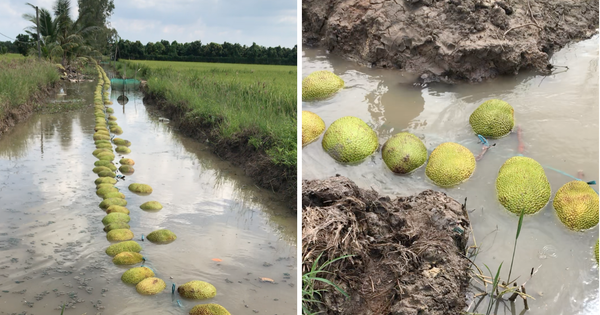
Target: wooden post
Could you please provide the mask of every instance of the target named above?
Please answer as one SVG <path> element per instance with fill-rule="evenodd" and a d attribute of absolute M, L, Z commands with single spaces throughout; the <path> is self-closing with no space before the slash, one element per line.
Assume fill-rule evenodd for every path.
<path fill-rule="evenodd" d="M 40 37 L 39 14 L 37 5 L 36 8 L 36 19 L 37 37 L 37 45 L 38 55 L 38 59 L 41 59 L 41 52 L 40 41 Z"/>

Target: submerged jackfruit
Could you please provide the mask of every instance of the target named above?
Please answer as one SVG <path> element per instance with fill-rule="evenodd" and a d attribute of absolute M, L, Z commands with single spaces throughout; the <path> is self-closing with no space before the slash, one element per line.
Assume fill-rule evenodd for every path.
<path fill-rule="evenodd" d="M 125 241 L 133 239 L 134 235 L 132 231 L 128 229 L 114 229 L 107 232 L 107 240 L 112 241 Z"/>
<path fill-rule="evenodd" d="M 499 202 L 508 210 L 516 214 L 520 214 L 523 208 L 525 214 L 534 214 L 544 207 L 548 202 L 551 196 L 551 188 L 542 166 L 537 162 L 531 158 L 520 156 L 516 156 L 507 160 L 500 168 L 496 182 L 496 187 Z"/>
<path fill-rule="evenodd" d="M 114 178 L 108 177 L 100 177 L 95 180 L 95 184 L 98 185 L 104 183 L 110 184 L 114 184 L 118 181 Z"/>
<path fill-rule="evenodd" d="M 167 229 L 162 229 L 151 232 L 147 235 L 147 239 L 152 242 L 155 243 L 159 243 L 163 244 L 170 243 L 177 239 L 177 236 L 171 231 Z"/>
<path fill-rule="evenodd" d="M 102 222 L 105 226 L 109 224 L 114 222 L 118 222 L 118 221 L 127 223 L 131 220 L 130 219 L 129 215 L 122 213 L 115 212 L 113 213 L 107 214 L 102 220 Z"/>
<path fill-rule="evenodd" d="M 323 120 L 316 114 L 312 112 L 308 111 L 302 111 L 302 145 L 303 147 L 311 143 L 317 139 L 322 134 L 325 129 L 325 124 Z"/>
<path fill-rule="evenodd" d="M 373 153 L 378 148 L 378 141 L 376 133 L 363 121 L 357 117 L 347 116 L 338 119 L 332 123 L 326 131 L 323 137 L 322 144 L 323 149 L 332 157 L 338 161 L 348 163 L 361 161 Z"/>
<path fill-rule="evenodd" d="M 105 250 L 105 251 L 107 255 L 111 256 L 115 256 L 120 253 L 125 252 L 134 252 L 139 253 L 142 249 L 142 248 L 137 242 L 133 241 L 126 241 L 111 245 Z"/>
<path fill-rule="evenodd" d="M 209 304 L 203 304 L 197 305 L 192 308 L 189 313 L 189 315 L 231 315 L 224 307 L 218 304 L 211 303 Z"/>
<path fill-rule="evenodd" d="M 513 107 L 504 101 L 496 99 L 492 99 L 481 104 L 470 116 L 469 121 L 474 132 L 485 137 L 494 138 L 499 138 L 509 134 L 514 126 L 514 111 Z"/>
<path fill-rule="evenodd" d="M 180 295 L 186 298 L 193 299 L 199 299 L 201 300 L 213 298 L 217 293 L 216 289 L 213 285 L 209 283 L 204 281 L 194 280 L 195 281 L 190 281 L 178 287 L 177 290 Z"/>
<path fill-rule="evenodd" d="M 131 152 L 131 148 L 130 150 L 127 146 L 117 146 L 115 149 L 116 152 L 123 154 L 129 154 Z"/>
<path fill-rule="evenodd" d="M 333 95 L 339 90 L 344 87 L 344 81 L 332 72 L 325 70 L 313 72 L 303 79 L 302 84 L 302 101 L 309 101 L 326 98 Z"/>
<path fill-rule="evenodd" d="M 142 194 L 149 194 L 153 192 L 152 187 L 146 184 L 134 183 L 133 183 L 128 186 L 128 188 L 129 190 L 135 193 Z"/>
<path fill-rule="evenodd" d="M 401 132 L 388 139 L 382 148 L 382 158 L 389 169 L 395 173 L 403 174 L 407 174 L 422 166 L 427 161 L 427 149 L 421 140 L 413 134 L 406 132 Z"/>
<path fill-rule="evenodd" d="M 154 272 L 150 269 L 146 267 L 135 267 L 130 269 L 123 273 L 122 277 L 121 275 L 121 279 L 124 283 L 133 284 L 137 284 L 141 281 L 147 278 L 153 277 L 155 276 Z"/>
<path fill-rule="evenodd" d="M 429 160 L 426 166 L 425 172 L 428 178 L 432 180 L 437 185 L 441 187 L 449 187 L 460 184 L 470 178 L 475 169 L 475 158 L 471 151 L 459 144 L 450 142 L 446 142 L 441 144 L 433 150 L 429 157 Z"/>
<path fill-rule="evenodd" d="M 114 256 L 113 260 L 112 260 L 115 265 L 130 265 L 139 263 L 143 261 L 143 257 L 141 254 L 134 252 L 121 252 Z"/>
<path fill-rule="evenodd" d="M 119 162 L 120 164 L 125 165 L 133 165 L 135 164 L 134 160 L 127 158 L 122 158 Z"/>
<path fill-rule="evenodd" d="M 102 197 L 103 199 L 116 198 L 125 199 L 125 195 L 123 193 L 119 192 L 107 192 L 109 193 L 105 193 Z"/>
<path fill-rule="evenodd" d="M 139 294 L 146 295 L 154 295 L 159 293 L 165 289 L 166 287 L 166 283 L 161 279 L 155 277 L 151 277 L 145 279 L 141 281 L 136 285 L 136 289 Z"/>
<path fill-rule="evenodd" d="M 125 199 L 119 198 L 107 198 L 109 199 L 104 199 L 99 205 L 100 208 L 104 210 L 106 210 L 109 206 L 114 205 L 125 206 L 127 205 L 127 201 Z"/>
<path fill-rule="evenodd" d="M 126 140 L 119 138 L 114 138 L 113 141 L 113 143 L 119 146 L 125 146 L 129 147 L 131 144 L 132 143 L 128 140 Z"/>
<path fill-rule="evenodd" d="M 124 213 L 128 215 L 129 215 L 130 211 L 125 207 L 116 205 L 111 205 L 106 209 L 106 213 L 108 214 L 111 213 Z"/>
<path fill-rule="evenodd" d="M 109 224 L 104 227 L 104 231 L 107 232 L 117 229 L 130 229 L 130 226 L 125 222 L 120 221 L 116 221 Z"/>
<path fill-rule="evenodd" d="M 129 175 L 133 174 L 135 171 L 133 167 L 129 165 L 121 165 L 119 168 L 119 170 L 122 174 Z"/>
<path fill-rule="evenodd" d="M 157 201 L 149 201 L 144 203 L 139 207 L 143 210 L 149 211 L 156 210 L 160 210 L 163 208 L 162 204 Z"/>
<path fill-rule="evenodd" d="M 570 229 L 578 231 L 588 229 L 597 225 L 599 221 L 599 198 L 597 193 L 585 182 L 576 180 L 567 183 L 560 188 L 556 193 L 553 201 L 553 205 L 561 222 Z"/>

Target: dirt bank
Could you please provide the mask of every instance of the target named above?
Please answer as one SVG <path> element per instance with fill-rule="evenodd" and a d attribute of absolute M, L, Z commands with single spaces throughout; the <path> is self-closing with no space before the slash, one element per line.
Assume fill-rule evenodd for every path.
<path fill-rule="evenodd" d="M 248 141 L 253 134 L 251 129 L 242 134 L 238 134 L 228 139 L 224 139 L 220 134 L 218 129 L 222 119 L 216 118 L 210 121 L 198 116 L 188 115 L 189 110 L 186 104 L 174 104 L 143 89 L 145 94 L 144 102 L 159 107 L 171 121 L 173 125 L 185 135 L 203 142 L 208 142 L 212 147 L 215 154 L 222 158 L 243 169 L 246 175 L 252 178 L 260 187 L 271 190 L 284 196 L 291 210 L 297 211 L 297 197 L 296 193 L 297 181 L 297 169 L 274 164 L 271 159 L 264 151 L 255 149 Z"/>
<path fill-rule="evenodd" d="M 310 46 L 321 46 L 334 53 L 368 66 L 399 69 L 418 74 L 422 82 L 443 82 L 452 83 L 464 81 L 475 82 L 501 75 L 510 75 L 524 69 L 534 69 L 545 75 L 552 70 L 549 59 L 554 52 L 570 43 L 591 37 L 597 31 L 599 3 L 595 0 L 574 1 L 570 0 L 527 1 L 457 0 L 304 0 L 302 5 L 303 21 L 303 42 Z"/>
<path fill-rule="evenodd" d="M 331 274 L 318 274 L 338 285 L 351 296 L 346 300 L 342 294 L 317 282 L 318 289 L 327 288 L 327 292 L 323 293 L 322 303 L 315 303 L 312 311 L 321 311 L 327 314 L 415 314 L 459 314 L 465 307 L 465 293 L 468 283 L 468 260 L 461 255 L 467 245 L 469 224 L 463 206 L 458 202 L 442 193 L 428 190 L 418 195 L 393 199 L 380 196 L 375 191 L 359 189 L 349 178 L 338 176 L 324 180 L 302 181 L 302 233 L 303 273 L 309 270 L 314 260 L 323 252 L 324 259 L 319 263 L 349 254 L 354 256 L 332 263 L 327 269 Z"/>
<path fill-rule="evenodd" d="M 0 116 L 0 137 L 1 137 L 19 122 L 25 120 L 33 113 L 36 108 L 41 108 L 40 104 L 51 95 L 55 93 L 59 83 L 56 82 L 41 88 L 33 94 L 27 102 L 18 106 L 15 108 L 10 108 Z"/>

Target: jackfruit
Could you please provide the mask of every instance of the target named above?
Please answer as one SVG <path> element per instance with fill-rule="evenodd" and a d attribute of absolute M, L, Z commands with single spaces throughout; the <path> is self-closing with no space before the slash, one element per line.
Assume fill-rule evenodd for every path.
<path fill-rule="evenodd" d="M 599 255 L 599 241 L 598 238 L 595 246 L 595 258 L 597 262 L 597 264 L 600 263 L 599 258 L 600 258 Z"/>
<path fill-rule="evenodd" d="M 128 229 L 114 229 L 107 232 L 107 240 L 112 241 L 127 241 L 133 239 L 134 235 L 132 231 Z"/>
<path fill-rule="evenodd" d="M 217 293 L 216 288 L 211 284 L 207 282 L 195 280 L 194 281 L 190 281 L 182 285 L 177 288 L 178 293 L 185 298 L 194 299 L 199 299 L 201 300 L 213 298 Z"/>
<path fill-rule="evenodd" d="M 191 310 L 190 309 L 189 315 L 232 315 L 222 306 L 217 304 L 211 303 L 209 304 L 202 304 L 194 306 Z"/>
<path fill-rule="evenodd" d="M 395 173 L 403 174 L 407 174 L 422 166 L 427 161 L 427 149 L 421 140 L 413 134 L 406 132 L 401 132 L 388 139 L 382 148 L 382 158 L 389 169 Z"/>
<path fill-rule="evenodd" d="M 152 187 L 146 184 L 134 183 L 133 183 L 128 186 L 128 188 L 129 190 L 135 193 L 142 194 L 149 194 L 153 192 Z"/>
<path fill-rule="evenodd" d="M 303 147 L 311 143 L 317 139 L 322 134 L 325 129 L 325 124 L 323 120 L 316 114 L 312 112 L 308 111 L 302 111 L 302 145 Z"/>
<path fill-rule="evenodd" d="M 115 173 L 111 171 L 107 168 L 105 169 L 107 170 L 102 170 L 97 173 L 98 177 L 109 177 L 113 178 L 117 175 Z"/>
<path fill-rule="evenodd" d="M 128 140 L 126 140 L 119 138 L 114 138 L 113 141 L 113 143 L 119 146 L 125 146 L 129 147 L 131 144 L 132 143 Z"/>
<path fill-rule="evenodd" d="M 321 70 L 312 73 L 303 79 L 302 84 L 302 101 L 309 101 L 326 98 L 335 94 L 336 92 L 344 87 L 344 81 L 332 72 L 325 70 Z"/>
<path fill-rule="evenodd" d="M 117 146 L 115 149 L 116 152 L 123 154 L 129 154 L 131 151 L 132 150 L 125 146 Z"/>
<path fill-rule="evenodd" d="M 110 184 L 99 184 L 96 193 L 98 196 L 103 198 L 106 194 L 114 192 L 119 192 L 118 189 Z"/>
<path fill-rule="evenodd" d="M 127 205 L 127 201 L 125 199 L 117 198 L 107 198 L 109 199 L 104 199 L 99 205 L 100 208 L 104 210 L 106 210 L 109 206 L 114 205 L 125 206 Z"/>
<path fill-rule="evenodd" d="M 102 171 L 113 172 L 108 167 L 104 166 L 98 166 L 94 167 L 92 171 L 97 174 Z"/>
<path fill-rule="evenodd" d="M 139 263 L 143 261 L 143 257 L 141 254 L 134 252 L 121 252 L 113 257 L 113 260 L 112 260 L 115 265 L 131 265 Z"/>
<path fill-rule="evenodd" d="M 551 196 L 551 188 L 542 166 L 537 162 L 531 158 L 520 156 L 516 156 L 507 160 L 500 168 L 496 182 L 496 187 L 499 202 L 508 210 L 518 215 L 520 215 L 522 208 L 525 214 L 534 214 L 544 207 L 548 202 Z"/>
<path fill-rule="evenodd" d="M 133 284 L 137 284 L 141 281 L 147 278 L 155 276 L 154 272 L 150 269 L 146 267 L 135 267 L 130 269 L 123 273 L 122 277 L 121 275 L 121 279 L 124 283 Z"/>
<path fill-rule="evenodd" d="M 123 252 L 134 252 L 139 253 L 142 249 L 142 248 L 137 242 L 133 241 L 126 241 L 111 245 L 105 250 L 105 251 L 107 255 L 111 256 L 115 256 L 120 253 Z"/>
<path fill-rule="evenodd" d="M 492 99 L 481 104 L 470 116 L 469 121 L 475 133 L 490 138 L 499 138 L 509 134 L 514 126 L 514 111 L 513 107 L 504 101 L 496 99 Z"/>
<path fill-rule="evenodd" d="M 378 141 L 376 133 L 363 121 L 357 117 L 347 116 L 338 119 L 332 123 L 326 131 L 323 137 L 322 144 L 323 149 L 332 157 L 338 161 L 347 163 L 358 162 L 364 159 L 373 153 L 378 148 Z"/>
<path fill-rule="evenodd" d="M 107 192 L 109 193 L 105 193 L 102 197 L 103 199 L 116 198 L 125 199 L 125 195 L 123 193 L 119 192 Z"/>
<path fill-rule="evenodd" d="M 104 231 L 107 232 L 118 229 L 130 229 L 130 226 L 126 223 L 121 221 L 117 221 L 109 224 L 104 227 Z"/>
<path fill-rule="evenodd" d="M 122 174 L 129 175 L 133 174 L 135 171 L 133 167 L 129 165 L 121 165 L 119 168 L 119 170 Z"/>
<path fill-rule="evenodd" d="M 130 211 L 125 207 L 116 205 L 110 205 L 106 210 L 106 212 L 107 214 L 112 213 L 123 213 L 129 215 Z"/>
<path fill-rule="evenodd" d="M 149 211 L 154 210 L 160 210 L 164 207 L 157 201 L 149 201 L 144 203 L 139 207 L 143 210 Z"/>
<path fill-rule="evenodd" d="M 437 185 L 441 187 L 449 187 L 460 184 L 470 178 L 475 169 L 475 158 L 471 151 L 459 144 L 450 142 L 446 142 L 441 144 L 432 151 L 427 164 L 425 172 L 428 178 L 432 180 Z"/>
<path fill-rule="evenodd" d="M 97 185 L 105 183 L 106 184 L 114 184 L 118 181 L 114 178 L 108 177 L 100 177 L 95 180 L 95 184 Z"/>
<path fill-rule="evenodd" d="M 103 143 L 101 144 L 97 144 L 96 147 L 98 149 L 108 149 L 112 150 L 112 144 L 107 143 Z"/>
<path fill-rule="evenodd" d="M 166 287 L 166 283 L 161 279 L 155 277 L 151 277 L 145 279 L 141 281 L 136 285 L 136 289 L 139 294 L 146 295 L 154 295 L 159 293 L 163 291 Z"/>
<path fill-rule="evenodd" d="M 177 236 L 171 231 L 167 229 L 162 229 L 151 232 L 147 235 L 147 239 L 152 242 L 154 243 L 158 243 L 165 244 L 170 243 L 177 239 Z"/>
<path fill-rule="evenodd" d="M 125 165 L 133 165 L 135 164 L 134 160 L 127 158 L 122 158 L 119 162 L 120 164 Z"/>
<path fill-rule="evenodd" d="M 114 212 L 116 213 L 111 213 L 106 215 L 102 220 L 102 222 L 105 226 L 109 224 L 114 222 L 118 222 L 118 221 L 127 223 L 131 220 L 130 219 L 129 215 L 122 213 Z"/>
<path fill-rule="evenodd" d="M 561 222 L 570 229 L 578 231 L 588 229 L 597 225 L 599 221 L 599 199 L 598 194 L 585 182 L 576 180 L 567 183 L 560 188 L 556 193 L 553 201 L 553 205 Z"/>

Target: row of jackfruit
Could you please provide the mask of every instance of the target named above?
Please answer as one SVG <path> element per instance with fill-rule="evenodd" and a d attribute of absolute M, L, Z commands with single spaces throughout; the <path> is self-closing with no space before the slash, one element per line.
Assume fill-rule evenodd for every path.
<path fill-rule="evenodd" d="M 104 200 L 98 206 L 108 213 L 102 220 L 108 241 L 119 241 L 106 249 L 106 254 L 113 257 L 112 262 L 117 265 L 133 265 L 141 263 L 146 260 L 140 253 L 142 248 L 137 242 L 133 241 L 134 235 L 129 226 L 130 212 L 126 207 L 125 195 L 114 186 L 118 181 L 114 178 L 121 175 L 116 175 L 117 168 L 113 163 L 115 156 L 112 150 L 113 144 L 117 146 L 115 150 L 121 154 L 127 154 L 131 152 L 129 148 L 131 142 L 123 139 L 111 137 L 107 124 L 110 128 L 110 132 L 121 135 L 122 131 L 116 122 L 116 117 L 107 114 L 112 114 L 113 110 L 105 105 L 112 105 L 107 92 L 110 86 L 106 74 L 101 67 L 97 66 L 99 74 L 99 82 L 94 99 L 96 123 L 94 137 L 96 149 L 93 153 L 98 159 L 93 170 L 99 177 L 95 182 L 97 187 L 96 194 Z M 137 292 L 143 295 L 155 295 L 165 290 L 166 286 L 165 281 L 157 277 L 153 271 L 143 266 L 131 268 L 122 274 L 121 279 L 124 283 L 135 285 Z M 193 280 L 179 286 L 177 290 L 180 295 L 186 298 L 204 300 L 216 296 L 216 288 L 208 282 Z M 190 314 L 204 314 L 225 315 L 230 314 L 224 307 L 212 303 L 197 305 L 191 309 Z M 177 238 L 175 234 L 169 230 L 161 229 L 149 233 L 146 237 L 150 242 L 164 244 L 172 242 Z M 128 186 L 129 190 L 139 195 L 148 195 L 152 193 L 152 187 L 146 184 L 134 183 Z M 118 169 L 123 175 L 130 175 L 134 173 L 133 165 L 136 163 L 131 159 L 123 158 L 118 161 L 121 165 Z M 162 205 L 156 201 L 149 201 L 142 204 L 140 208 L 146 211 L 157 211 L 162 209 Z M 104 83 L 104 92 L 102 89 Z"/>
<path fill-rule="evenodd" d="M 449 187 L 457 185 L 471 177 L 475 169 L 476 160 L 472 152 L 460 144 L 449 142 L 441 144 L 432 151 L 428 160 L 426 147 L 420 139 L 412 134 L 404 132 L 395 135 L 386 141 L 382 148 L 382 159 L 391 171 L 401 174 L 409 174 L 426 163 L 425 175 L 440 187 Z M 345 163 L 358 163 L 373 153 L 379 146 L 377 135 L 365 122 L 356 117 L 348 116 L 337 119 L 325 130 L 325 123 L 318 115 L 309 111 L 302 111 L 302 142 L 304 146 L 317 140 L 323 132 L 322 147 L 335 160 Z M 516 156 L 507 160 L 499 170 L 496 185 L 498 200 L 509 211 L 519 214 L 523 211 L 527 214 L 537 213 L 547 204 L 551 196 L 551 189 L 543 168 L 539 163 L 528 157 Z M 553 204 L 559 218 L 564 225 L 573 230 L 585 230 L 597 225 L 599 218 L 598 194 L 585 182 L 576 180 L 563 185 L 556 193 Z M 514 126 L 514 109 L 506 102 L 499 100 L 488 100 L 482 104 L 471 114 L 469 121 L 475 134 L 490 138 L 500 138 L 510 133 Z M 303 100 L 316 100 L 331 96 L 344 86 L 343 80 L 327 70 L 312 73 L 303 80 Z"/>

